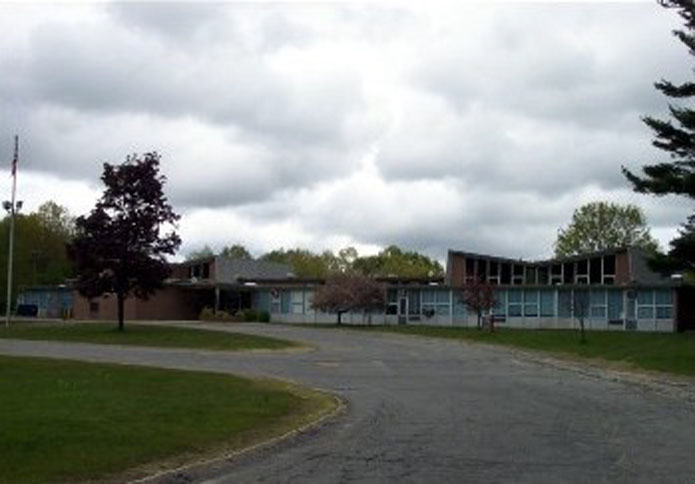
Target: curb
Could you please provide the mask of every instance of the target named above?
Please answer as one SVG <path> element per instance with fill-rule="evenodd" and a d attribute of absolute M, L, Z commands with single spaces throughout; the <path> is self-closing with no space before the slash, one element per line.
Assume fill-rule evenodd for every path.
<path fill-rule="evenodd" d="M 555 357 L 542 355 L 511 348 L 511 353 L 527 361 L 563 371 L 569 371 L 586 377 L 599 379 L 638 386 L 664 396 L 686 401 L 695 407 L 695 381 L 676 380 L 664 375 L 626 371 L 610 368 L 605 368 L 590 362 L 582 362 L 568 361 Z"/>
<path fill-rule="evenodd" d="M 255 451 L 271 447 L 279 443 L 290 439 L 309 431 L 318 429 L 332 419 L 344 412 L 347 408 L 347 404 L 344 399 L 334 394 L 330 394 L 336 403 L 336 407 L 330 412 L 313 421 L 279 435 L 238 450 L 214 457 L 185 464 L 176 468 L 160 471 L 144 477 L 129 481 L 128 482 L 132 484 L 146 484 L 162 482 L 170 482 L 179 474 L 221 463 L 225 461 L 230 461 Z M 313 390 L 324 391 L 315 388 Z"/>

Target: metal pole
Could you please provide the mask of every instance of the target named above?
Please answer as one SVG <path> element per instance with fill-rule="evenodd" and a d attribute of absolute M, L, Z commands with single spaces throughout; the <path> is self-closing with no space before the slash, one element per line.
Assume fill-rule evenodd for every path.
<path fill-rule="evenodd" d="M 12 174 L 13 178 L 11 203 L 10 212 L 10 224 L 9 247 L 7 281 L 7 295 L 6 318 L 5 326 L 9 328 L 11 309 L 12 283 L 13 271 L 14 234 L 15 218 L 16 179 L 16 169 L 18 157 L 18 137 L 16 134 L 15 137 L 14 156 L 12 166 Z"/>

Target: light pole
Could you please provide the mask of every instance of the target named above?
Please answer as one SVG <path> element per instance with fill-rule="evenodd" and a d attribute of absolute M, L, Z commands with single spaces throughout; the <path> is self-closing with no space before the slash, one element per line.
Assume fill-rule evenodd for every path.
<path fill-rule="evenodd" d="M 21 201 L 17 201 L 13 203 L 9 201 L 3 201 L 3 208 L 9 213 L 10 217 L 9 251 L 8 258 L 7 287 L 6 327 L 9 326 L 11 309 L 12 284 L 13 272 L 14 239 L 15 219 L 16 213 L 21 209 L 23 202 Z"/>
<path fill-rule="evenodd" d="M 9 327 L 11 308 L 12 285 L 13 267 L 14 237 L 15 214 L 22 208 L 22 201 L 15 201 L 16 195 L 16 180 L 18 156 L 18 136 L 15 136 L 14 156 L 12 163 L 12 175 L 13 179 L 12 190 L 12 196 L 11 201 L 3 201 L 3 208 L 9 213 L 10 217 L 9 251 L 8 258 L 7 284 L 6 319 L 5 326 Z"/>

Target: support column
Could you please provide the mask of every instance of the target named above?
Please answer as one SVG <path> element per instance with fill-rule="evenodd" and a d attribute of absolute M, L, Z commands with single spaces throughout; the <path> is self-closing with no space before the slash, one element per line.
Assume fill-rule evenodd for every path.
<path fill-rule="evenodd" d="M 219 287 L 215 287 L 214 291 L 215 295 L 214 312 L 216 314 L 217 314 L 219 310 L 220 296 L 220 291 Z"/>

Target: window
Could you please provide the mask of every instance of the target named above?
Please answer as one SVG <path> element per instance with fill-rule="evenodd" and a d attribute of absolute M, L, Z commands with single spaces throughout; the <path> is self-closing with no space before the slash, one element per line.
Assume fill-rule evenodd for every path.
<path fill-rule="evenodd" d="M 524 290 L 524 316 L 531 317 L 538 316 L 539 291 L 535 290 Z"/>
<path fill-rule="evenodd" d="M 454 315 L 461 316 L 465 316 L 467 313 L 467 309 L 465 303 L 462 298 L 460 294 L 456 294 L 454 298 L 453 311 Z"/>
<path fill-rule="evenodd" d="M 653 305 L 654 301 L 654 292 L 651 290 L 639 290 L 637 293 L 637 305 Z"/>
<path fill-rule="evenodd" d="M 276 314 L 281 312 L 281 300 L 280 291 L 277 289 L 270 289 L 270 313 Z"/>
<path fill-rule="evenodd" d="M 303 291 L 299 290 L 290 291 L 290 312 L 293 314 L 304 314 L 304 296 Z"/>
<path fill-rule="evenodd" d="M 291 293 L 285 290 L 284 290 L 280 292 L 280 300 L 281 312 L 282 314 L 286 314 L 290 312 L 291 301 L 290 296 Z"/>
<path fill-rule="evenodd" d="M 656 309 L 656 318 L 659 319 L 671 319 L 672 315 L 671 307 L 669 306 L 657 306 Z"/>
<path fill-rule="evenodd" d="M 422 292 L 422 312 L 424 316 L 443 315 L 449 315 L 450 307 L 450 290 L 434 289 L 424 289 Z"/>
<path fill-rule="evenodd" d="M 89 304 L 89 309 L 90 313 L 98 313 L 99 309 L 99 303 L 95 301 L 90 301 Z"/>
<path fill-rule="evenodd" d="M 490 284 L 496 285 L 500 285 L 500 265 L 498 262 L 490 261 L 489 264 L 489 271 L 488 280 Z"/>
<path fill-rule="evenodd" d="M 494 290 L 495 306 L 493 309 L 493 314 L 500 316 L 504 316 L 506 313 L 506 291 L 502 290 Z"/>
<path fill-rule="evenodd" d="M 309 290 L 305 292 L 305 313 L 308 314 L 313 314 L 315 311 L 313 306 L 314 298 L 314 292 L 313 290 Z"/>
<path fill-rule="evenodd" d="M 616 264 L 615 255 L 608 255 L 603 257 L 603 284 L 610 285 L 615 284 L 615 278 Z"/>
<path fill-rule="evenodd" d="M 558 316 L 562 318 L 572 318 L 572 290 L 560 290 L 558 293 Z"/>
<path fill-rule="evenodd" d="M 623 311 L 623 292 L 620 290 L 607 290 L 607 303 L 608 319 L 613 320 L 622 319 Z"/>
<path fill-rule="evenodd" d="M 637 315 L 639 319 L 653 319 L 654 313 L 653 307 L 651 306 L 638 306 Z"/>
<path fill-rule="evenodd" d="M 553 285 L 558 284 L 562 284 L 563 280 L 562 273 L 563 275 L 562 268 L 562 264 L 556 264 L 551 266 L 550 277 L 550 284 Z"/>
<path fill-rule="evenodd" d="M 655 313 L 657 319 L 672 319 L 672 310 L 671 291 L 668 289 L 660 289 L 655 291 Z"/>
<path fill-rule="evenodd" d="M 398 314 L 398 293 L 396 289 L 387 289 L 387 306 L 386 313 L 392 315 Z"/>
<path fill-rule="evenodd" d="M 508 300 L 507 314 L 511 317 L 518 317 L 522 315 L 522 307 L 523 295 L 521 289 L 510 289 L 507 294 Z"/>
<path fill-rule="evenodd" d="M 540 315 L 543 317 L 551 317 L 555 316 L 555 312 L 554 303 L 555 305 L 554 296 L 554 291 L 550 290 L 541 290 L 540 293 Z"/>
<path fill-rule="evenodd" d="M 659 289 L 655 290 L 637 290 L 637 317 L 640 319 L 668 319 L 672 318 L 672 310 L 671 291 L 668 289 Z"/>
<path fill-rule="evenodd" d="M 563 264 L 563 279 L 564 283 L 568 284 L 572 284 L 574 282 L 575 274 L 574 268 L 575 266 L 573 262 L 567 262 Z"/>

